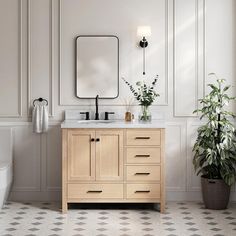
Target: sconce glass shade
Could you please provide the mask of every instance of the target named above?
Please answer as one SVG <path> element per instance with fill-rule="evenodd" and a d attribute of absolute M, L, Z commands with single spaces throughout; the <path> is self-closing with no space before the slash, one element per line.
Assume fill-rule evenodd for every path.
<path fill-rule="evenodd" d="M 138 26 L 137 31 L 137 35 L 141 37 L 144 37 L 151 36 L 151 27 L 149 26 Z"/>

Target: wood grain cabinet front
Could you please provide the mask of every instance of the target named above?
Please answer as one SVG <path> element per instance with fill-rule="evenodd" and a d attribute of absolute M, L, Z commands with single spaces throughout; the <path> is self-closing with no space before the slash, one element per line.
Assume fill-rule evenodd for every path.
<path fill-rule="evenodd" d="M 161 160 L 161 148 L 159 147 L 127 147 L 126 152 L 126 161 L 127 163 L 140 164 L 147 164 L 151 163 L 155 164 L 159 164 Z"/>
<path fill-rule="evenodd" d="M 96 180 L 99 181 L 104 181 L 123 180 L 123 131 L 117 130 L 104 130 L 102 131 L 96 131 L 96 140 L 100 140 L 96 143 Z"/>
<path fill-rule="evenodd" d="M 164 176 L 164 129 L 94 129 L 62 129 L 62 210 L 65 214 L 68 209 L 68 203 L 77 202 L 144 202 L 161 203 L 160 210 L 164 213 L 165 205 Z"/>
<path fill-rule="evenodd" d="M 147 130 L 139 129 L 137 130 L 128 130 L 126 133 L 126 143 L 127 145 L 144 146 L 156 146 L 161 144 L 161 131 L 159 130 Z"/>
<path fill-rule="evenodd" d="M 68 165 L 67 172 L 68 177 L 67 180 L 69 181 L 73 181 L 86 180 L 90 181 L 95 180 L 95 142 L 92 140 L 95 140 L 95 131 L 79 131 L 69 130 L 68 133 L 68 156 L 67 167 Z"/>
<path fill-rule="evenodd" d="M 161 195 L 161 189 L 160 184 L 152 184 L 145 183 L 141 184 L 127 184 L 126 187 L 127 198 L 130 199 L 160 199 Z"/>
<path fill-rule="evenodd" d="M 123 184 L 104 184 L 91 183 L 87 184 L 68 184 L 68 198 L 72 201 L 78 201 L 85 199 L 90 199 L 113 198 L 122 199 L 123 197 Z"/>
<path fill-rule="evenodd" d="M 158 165 L 146 166 L 148 165 L 139 165 L 137 166 L 130 165 L 126 166 L 126 180 L 129 181 L 160 181 L 161 179 L 161 167 Z"/>

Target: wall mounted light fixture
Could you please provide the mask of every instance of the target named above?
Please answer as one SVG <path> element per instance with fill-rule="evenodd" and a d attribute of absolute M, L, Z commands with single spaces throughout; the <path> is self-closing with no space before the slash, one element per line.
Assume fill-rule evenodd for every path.
<path fill-rule="evenodd" d="M 143 74 L 144 76 L 146 72 L 145 71 L 146 67 L 145 62 L 145 49 L 148 45 L 148 41 L 147 41 L 146 37 L 151 36 L 151 27 L 149 26 L 139 26 L 137 29 L 137 35 L 143 38 L 141 40 L 139 43 L 139 45 L 142 49 L 143 47 Z"/>

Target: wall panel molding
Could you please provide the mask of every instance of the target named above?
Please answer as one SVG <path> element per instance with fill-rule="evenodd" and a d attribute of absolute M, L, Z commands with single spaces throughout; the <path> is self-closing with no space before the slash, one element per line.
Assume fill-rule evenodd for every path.
<path fill-rule="evenodd" d="M 170 16 L 169 9 L 170 1 L 174 1 L 172 0 L 161 0 L 165 2 L 165 43 L 164 41 L 165 47 L 165 89 L 164 87 L 165 95 L 165 101 L 162 103 L 157 104 L 153 104 L 153 106 L 168 106 L 169 104 L 169 20 Z M 77 106 L 87 106 L 91 105 L 90 102 L 81 103 L 83 104 L 77 103 L 78 104 L 72 103 L 70 104 L 63 101 L 62 94 L 62 79 L 63 81 L 62 72 L 63 68 L 62 63 L 62 59 L 63 55 L 62 50 L 63 44 L 62 35 L 63 29 L 62 25 L 63 17 L 63 0 L 58 0 L 59 2 L 58 13 L 59 11 L 59 30 L 58 28 L 59 36 L 59 67 L 58 71 L 59 75 L 59 105 L 67 107 L 68 106 L 72 107 Z M 119 102 L 111 105 L 114 106 L 119 106 L 124 105 Z M 112 104 L 107 104 L 103 104 L 103 106 L 108 106 Z M 122 75 L 119 76 L 122 77 Z"/>
<path fill-rule="evenodd" d="M 51 31 L 50 38 L 50 49 L 51 47 L 50 54 L 50 91 L 50 104 L 51 110 L 50 115 L 53 117 L 55 115 L 54 110 L 55 110 L 54 103 L 55 103 L 54 100 L 55 95 L 54 90 L 54 79 L 55 81 L 54 68 L 55 58 L 54 56 L 55 52 L 54 47 L 55 49 L 55 36 L 54 38 L 55 32 L 55 5 L 54 0 L 50 0 L 50 10 L 51 14 L 50 21 L 50 33 Z"/>
<path fill-rule="evenodd" d="M 197 115 L 192 114 L 192 110 L 198 109 L 198 99 L 202 96 L 205 91 L 204 87 L 205 75 L 205 0 L 194 0 L 188 1 L 189 7 L 191 2 L 194 6 L 194 11 L 193 13 L 194 17 L 188 18 L 183 21 L 181 11 L 179 14 L 177 13 L 178 5 L 183 0 L 174 0 L 174 67 L 174 85 L 173 108 L 175 117 L 196 117 Z M 194 33 L 194 44 L 190 51 L 190 46 L 188 46 L 190 39 L 186 42 L 184 46 L 188 47 L 181 51 L 181 53 L 185 51 L 185 54 L 178 54 L 177 50 L 182 45 L 176 46 L 181 33 L 187 36 Z M 194 80 L 192 86 L 190 82 L 192 72 L 194 75 Z M 178 26 L 177 23 L 177 16 L 179 17 L 182 24 Z M 194 63 L 194 72 L 189 70 Z M 188 32 L 188 30 L 192 30 L 191 24 L 194 28 L 194 32 Z M 189 65 L 186 63 L 192 60 L 195 60 Z M 195 55 L 190 55 L 191 50 L 195 50 L 191 53 Z M 180 82 L 180 87 L 177 87 L 179 82 Z M 192 89 L 192 93 L 190 93 L 189 89 Z M 184 12 L 188 12 L 186 8 Z M 184 89 L 188 86 L 188 90 Z M 184 6 L 183 3 L 179 5 Z M 184 41 L 180 39 L 181 43 Z M 181 77 L 179 74 L 181 70 Z M 191 105 L 189 104 L 191 101 Z"/>
<path fill-rule="evenodd" d="M 31 9 L 30 11 L 31 5 L 31 0 L 27 0 L 27 101 L 28 99 L 27 112 L 28 116 L 30 115 L 31 99 Z"/>
<path fill-rule="evenodd" d="M 55 3 L 54 5 L 54 0 L 48 0 L 50 4 L 50 8 L 49 10 L 50 14 L 49 19 L 49 49 L 50 47 L 49 54 L 49 106 L 49 113 L 50 117 L 54 117 L 54 97 L 55 99 L 54 90 L 54 62 L 55 64 L 54 51 L 55 44 L 54 29 L 55 24 L 54 20 L 55 16 L 54 11 Z M 28 91 L 27 89 L 28 97 L 28 116 L 31 116 L 30 108 L 32 107 L 32 101 L 36 98 L 32 96 L 32 86 L 33 82 L 32 75 L 32 8 L 33 0 L 27 0 L 27 15 L 28 13 L 27 22 L 28 27 L 27 34 L 27 38 L 28 38 L 27 42 L 28 60 L 28 86 L 27 84 Z"/>
<path fill-rule="evenodd" d="M 61 172 L 60 168 L 61 154 L 60 124 L 64 116 L 64 109 L 89 110 L 93 115 L 94 109 L 94 100 L 79 101 L 73 98 L 70 88 L 72 66 L 71 61 L 67 62 L 73 54 L 71 47 L 73 43 L 71 35 L 84 29 L 76 19 L 88 19 L 92 14 L 95 20 L 102 16 L 92 11 L 83 18 L 76 15 L 83 0 L 21 0 L 1 0 L 1 4 L 3 28 L 2 37 L 6 36 L 6 54 L 0 54 L 1 62 L 8 64 L 6 78 L 13 78 L 8 82 L 2 78 L 3 91 L 9 94 L 2 94 L 2 98 L 0 118 L 0 128 L 12 129 L 13 144 L 16 161 L 15 183 L 12 194 L 13 200 L 60 200 L 61 194 L 60 178 Z M 201 200 L 200 178 L 194 172 L 192 161 L 193 157 L 192 148 L 195 138 L 197 128 L 202 124 L 191 112 L 199 106 L 197 100 L 209 91 L 205 84 L 212 82 L 207 76 L 207 72 L 214 72 L 227 78 L 229 84 L 235 85 L 235 66 L 236 58 L 234 54 L 236 42 L 235 25 L 236 5 L 235 0 L 224 1 L 220 0 L 152 0 L 153 11 L 149 6 L 143 17 L 150 21 L 153 33 L 147 53 L 152 65 L 156 65 L 161 77 L 157 89 L 162 95 L 151 108 L 153 119 L 165 119 L 168 132 L 166 152 L 167 171 L 166 176 L 167 183 L 166 188 L 168 200 Z M 125 3 L 124 14 L 125 20 L 131 18 L 130 27 L 119 28 L 119 12 L 108 28 L 112 28 L 114 23 L 114 30 L 120 37 L 122 44 L 126 44 L 121 59 L 121 68 L 127 76 L 135 74 L 135 70 L 140 70 L 142 51 L 134 49 L 137 38 L 135 30 L 131 25 L 136 23 L 139 10 L 135 8 L 134 1 L 139 2 L 142 7 L 141 1 L 131 0 Z M 49 133 L 37 135 L 32 132 L 32 125 L 30 121 L 32 101 L 40 92 L 48 99 L 50 116 Z M 100 110 L 102 114 L 107 110 L 115 112 L 114 119 L 123 119 L 125 107 L 121 99 L 113 101 L 100 101 Z M 101 2 L 110 3 L 114 6 L 104 10 L 111 17 L 118 1 L 101 0 Z M 97 6 L 96 0 L 83 2 L 83 7 L 90 9 L 93 5 Z M 90 20 L 91 32 L 103 29 L 98 22 L 93 29 L 94 22 Z M 139 106 L 133 105 L 132 111 L 138 118 Z M 232 200 L 236 201 L 236 184 L 232 189 Z M 126 87 L 122 92 L 121 96 L 132 96 Z M 190 62 L 179 70 L 178 66 L 182 64 L 182 59 Z M 182 76 L 182 72 L 190 67 L 186 77 Z M 75 22 L 78 26 L 74 27 L 70 22 Z M 136 9 L 132 16 L 132 6 Z M 189 59 L 187 51 L 192 51 Z M 5 55 L 9 55 L 10 59 L 5 59 Z M 218 16 L 218 12 L 222 12 L 222 16 Z M 5 82 L 8 87 L 4 90 Z M 154 18 L 150 20 L 148 14 Z M 183 43 L 183 47 L 176 51 Z M 4 22 L 9 21 L 9 26 Z"/>
<path fill-rule="evenodd" d="M 17 99 L 18 106 L 18 110 L 16 114 L 2 114 L 1 113 L 0 118 L 18 118 L 22 117 L 22 89 L 23 71 L 23 30 L 23 0 L 17 1 L 19 0 L 15 0 L 18 5 L 19 18 L 18 25 L 18 35 L 19 39 L 18 44 L 18 54 L 19 52 L 18 59 L 18 64 L 19 68 L 18 77 L 18 101 Z"/>
<path fill-rule="evenodd" d="M 201 82 L 203 83 L 201 84 L 202 90 L 201 97 L 204 97 L 206 94 L 206 80 L 207 76 L 206 71 L 206 56 L 207 58 L 206 51 L 206 14 L 206 0 L 202 0 L 199 4 L 200 13 L 199 16 L 201 20 L 201 27 L 200 31 L 202 32 L 203 36 L 203 38 L 201 34 L 199 37 L 199 39 L 201 43 L 200 53 L 202 53 L 202 57 L 200 58 L 198 63 L 200 68 L 202 78 L 203 78 Z M 202 59 L 202 63 L 201 61 Z"/>
<path fill-rule="evenodd" d="M 162 104 L 158 104 L 159 106 L 163 105 L 164 106 L 168 106 L 169 104 L 169 16 L 169 0 L 165 0 L 165 102 Z"/>
<path fill-rule="evenodd" d="M 23 0 L 20 0 L 20 22 L 19 20 L 20 28 L 20 54 L 19 58 L 20 62 L 20 73 L 19 77 L 20 79 L 18 91 L 19 95 L 18 104 L 18 117 L 21 117 L 22 115 L 22 89 L 23 71 Z"/>
<path fill-rule="evenodd" d="M 15 125 L 9 125 L 4 122 L 0 122 L 0 129 L 12 129 L 13 156 L 15 165 L 14 178 L 15 180 L 13 185 L 12 192 L 16 193 L 31 192 L 55 192 L 60 191 L 61 187 L 57 185 L 55 187 L 52 182 L 50 185 L 48 181 L 49 176 L 54 179 L 60 178 L 60 173 L 56 172 L 52 170 L 52 166 L 56 167 L 57 163 L 60 170 L 60 164 L 61 156 L 57 154 L 59 147 L 60 140 L 56 138 L 58 138 L 58 132 L 60 132 L 60 125 L 57 123 L 50 123 L 49 128 L 50 139 L 47 138 L 48 134 L 34 134 L 32 130 L 32 122 L 22 122 L 12 123 Z M 48 164 L 50 160 L 55 160 L 54 165 L 49 166 Z M 48 148 L 52 148 L 53 152 L 48 152 Z M 50 145 L 52 144 L 58 144 L 56 145 Z M 56 133 L 52 133 L 56 131 Z"/>

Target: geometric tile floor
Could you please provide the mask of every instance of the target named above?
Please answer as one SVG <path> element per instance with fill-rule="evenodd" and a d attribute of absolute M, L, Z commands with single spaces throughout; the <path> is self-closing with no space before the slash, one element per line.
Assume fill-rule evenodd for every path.
<path fill-rule="evenodd" d="M 165 214 L 161 214 L 157 211 L 153 209 L 151 204 L 128 204 L 124 205 L 116 204 L 111 205 L 109 204 L 74 204 L 69 211 L 67 215 L 60 214 L 60 203 L 56 202 L 45 203 L 35 202 L 30 203 L 8 202 L 0 212 L 0 235 L 3 236 L 160 236 L 201 236 L 236 236 L 236 204 L 231 204 L 227 210 L 216 211 L 204 209 L 202 203 L 192 202 L 168 202 Z"/>

